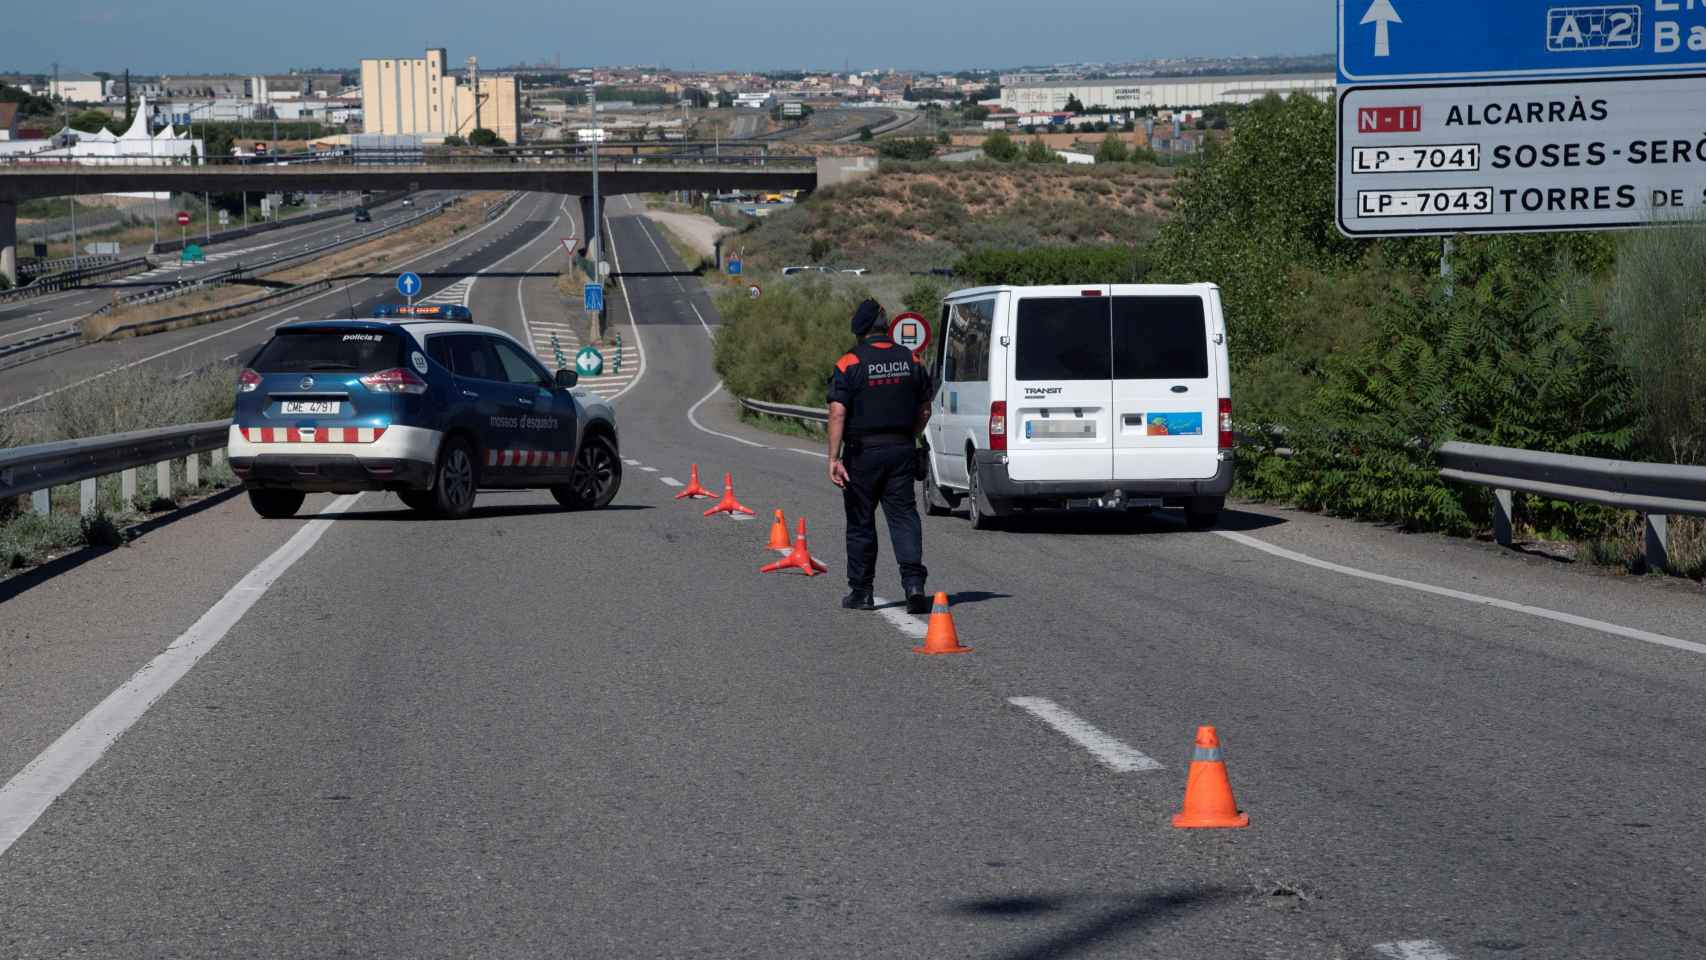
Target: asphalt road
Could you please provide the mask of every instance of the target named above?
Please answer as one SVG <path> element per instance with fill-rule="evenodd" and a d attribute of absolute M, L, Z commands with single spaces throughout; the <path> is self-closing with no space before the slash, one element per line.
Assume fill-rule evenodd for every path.
<path fill-rule="evenodd" d="M 1167 517 L 1043 516 L 991 534 L 950 516 L 925 522 L 932 587 L 950 592 L 966 657 L 924 658 L 909 652 L 923 621 L 896 611 L 842 612 L 841 510 L 816 445 L 739 425 L 707 362 L 717 315 L 650 224 L 619 201 L 608 211 L 621 273 L 645 369 L 617 395 L 627 478 L 612 509 L 570 515 L 535 493 L 485 493 L 472 520 L 419 522 L 388 495 L 310 502 L 325 518 L 263 523 L 232 498 L 113 550 L 0 586 L 0 778 L 22 773 L 0 792 L 0 835 L 51 762 L 95 757 L 99 747 L 50 744 L 181 635 L 216 643 L 0 854 L 0 956 L 123 956 L 649 957 L 1690 958 L 1706 955 L 1698 829 L 1706 627 L 1700 589 L 1603 576 L 1494 548 L 1265 509 L 1230 510 L 1224 534 L 1188 532 Z M 1215 723 L 1249 830 L 1175 831 L 1193 731 Z M 759 575 L 769 510 L 805 517 L 827 577 Z M 711 520 L 672 498 L 693 462 L 713 484 L 727 470 L 760 521 Z M 496 314 L 509 283 L 518 328 L 551 309 L 536 280 L 485 276 L 471 295 Z M 1043 697 L 1088 725 L 1073 740 L 1011 700 Z M 1098 759 L 1136 753 L 1160 768 L 1119 770 Z M 895 597 L 897 576 L 885 551 L 877 593 Z M 295 544 L 288 567 L 262 560 L 296 537 Z M 549 197 L 517 215 L 548 221 Z M 512 261 L 550 254 L 540 239 Z"/>

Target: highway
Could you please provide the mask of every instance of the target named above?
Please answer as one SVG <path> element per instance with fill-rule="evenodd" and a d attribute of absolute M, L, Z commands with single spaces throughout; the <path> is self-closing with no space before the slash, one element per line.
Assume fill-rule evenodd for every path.
<path fill-rule="evenodd" d="M 0 582 L 0 781 L 0 947 L 4 957 L 114 956 L 1264 958 L 1696 958 L 1706 954 L 1697 799 L 1706 788 L 1706 628 L 1697 587 L 1603 576 L 1482 545 L 1263 507 L 1230 508 L 1220 532 L 1191 532 L 1163 517 L 1043 516 L 980 533 L 958 516 L 925 520 L 931 589 L 949 592 L 965 657 L 915 656 L 922 618 L 843 611 L 842 511 L 817 445 L 741 425 L 708 362 L 719 315 L 638 207 L 618 198 L 608 208 L 617 271 L 631 273 L 610 312 L 644 363 L 600 392 L 615 397 L 627 473 L 610 510 L 565 514 L 544 494 L 487 492 L 466 522 L 417 521 L 391 494 L 312 498 L 298 520 L 260 522 L 240 496 L 219 498 L 133 542 Z M 465 272 L 490 267 L 467 294 L 478 318 L 522 335 L 562 308 L 546 281 L 501 274 L 550 267 L 570 202 L 534 194 L 489 229 L 427 259 Z M 1174 830 L 1198 724 L 1217 725 L 1248 830 Z M 774 507 L 804 518 L 829 577 L 760 575 L 766 520 Z M 759 521 L 712 520 L 673 497 L 693 463 L 711 484 L 727 470 Z M 182 351 L 199 363 L 258 340 L 270 318 Z M 897 599 L 896 575 L 885 544 L 876 592 Z M 357 311 L 380 294 L 376 280 L 351 292 Z M 339 313 L 323 301 L 291 308 L 304 316 Z"/>

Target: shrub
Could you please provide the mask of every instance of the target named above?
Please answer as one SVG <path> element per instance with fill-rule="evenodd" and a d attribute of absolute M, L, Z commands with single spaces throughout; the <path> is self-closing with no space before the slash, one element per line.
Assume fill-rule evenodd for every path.
<path fill-rule="evenodd" d="M 1126 142 L 1111 134 L 1104 138 L 1095 155 L 1096 163 L 1118 163 L 1125 162 L 1130 155 Z"/>
<path fill-rule="evenodd" d="M 879 141 L 876 146 L 879 156 L 899 160 L 926 160 L 935 156 L 936 144 L 929 138 L 920 137 L 918 138 L 900 138 Z"/>
<path fill-rule="evenodd" d="M 52 397 L 45 402 L 46 431 L 49 439 L 71 439 L 228 418 L 234 413 L 235 384 L 228 370 L 217 368 L 180 379 L 151 365 L 118 371 Z"/>
<path fill-rule="evenodd" d="M 1635 380 L 1640 401 L 1642 446 L 1653 455 L 1681 463 L 1706 463 L 1706 320 L 1706 234 L 1706 223 L 1700 222 L 1635 232 L 1623 236 L 1608 299 L 1608 321 L 1619 331 L 1622 355 Z"/>
<path fill-rule="evenodd" d="M 981 250 L 962 258 L 955 268 L 956 276 L 976 285 L 1027 285 L 1132 282 L 1140 281 L 1148 271 L 1143 252 L 1134 247 L 1117 246 L 1075 246 L 1071 247 L 1037 247 L 1021 250 Z"/>
<path fill-rule="evenodd" d="M 1020 148 L 1005 131 L 996 131 L 984 139 L 982 146 L 983 153 L 992 160 L 1004 163 L 1012 162 L 1018 159 L 1020 155 Z"/>
<path fill-rule="evenodd" d="M 835 360 L 855 342 L 847 323 L 857 305 L 867 295 L 863 287 L 840 287 L 824 279 L 795 277 L 766 287 L 766 294 L 757 301 L 732 290 L 718 296 L 718 307 L 724 322 L 714 342 L 713 364 L 730 391 L 738 396 L 775 402 L 824 406 L 827 378 Z"/>

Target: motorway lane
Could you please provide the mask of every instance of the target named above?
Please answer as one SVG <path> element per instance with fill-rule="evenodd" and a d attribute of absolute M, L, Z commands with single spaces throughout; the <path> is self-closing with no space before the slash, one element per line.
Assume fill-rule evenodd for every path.
<path fill-rule="evenodd" d="M 91 345 L 8 370 L 0 380 L 0 414 L 26 409 L 43 395 L 120 368 L 141 363 L 159 363 L 174 371 L 187 371 L 230 361 L 260 346 L 271 328 L 303 318 L 369 316 L 376 305 L 398 301 L 393 279 L 377 278 L 351 282 L 323 294 L 250 316 L 149 336 Z M 533 193 L 518 200 L 510 210 L 490 224 L 472 230 L 408 262 L 386 268 L 393 271 L 406 267 L 422 274 L 424 295 L 431 295 L 488 266 L 538 237 L 556 218 L 561 197 Z"/>
<path fill-rule="evenodd" d="M 451 192 L 429 192 L 416 195 L 414 207 L 402 207 L 399 202 L 372 209 L 376 218 L 369 224 L 353 224 L 351 213 L 305 224 L 295 224 L 225 243 L 204 245 L 209 262 L 179 266 L 172 258 L 177 254 L 164 254 L 153 258 L 162 265 L 144 273 L 105 281 L 100 284 L 0 306 L 0 344 L 27 335 L 23 331 L 41 324 L 70 321 L 108 302 L 118 292 L 158 286 L 227 269 L 249 257 L 273 257 L 311 248 L 359 231 L 371 232 L 416 215 L 420 210 L 453 196 Z"/>
<path fill-rule="evenodd" d="M 919 659 L 891 616 L 841 612 L 838 501 L 808 445 L 738 426 L 719 397 L 686 412 L 713 388 L 703 295 L 654 276 L 625 280 L 649 366 L 619 404 L 629 471 L 616 510 L 564 515 L 537 494 L 484 494 L 478 518 L 454 525 L 415 521 L 386 496 L 368 495 L 0 861 L 0 947 L 17 957 L 136 952 L 165 955 L 616 956 L 1696 957 L 1703 953 L 1693 809 L 1706 769 L 1683 745 L 1700 737 L 1701 656 L 1315 570 L 1161 520 L 1037 519 L 1010 533 L 979 534 L 954 517 L 926 523 L 933 586 L 953 592 L 967 658 Z M 1505 588 L 1490 550 L 1391 550 L 1376 532 L 1321 534 L 1319 518 L 1243 509 L 1230 519 L 1253 536 L 1372 566 L 1408 557 L 1398 574 L 1489 592 Z M 710 478 L 730 468 L 746 504 L 805 514 L 831 577 L 760 577 L 764 522 L 709 521 L 670 497 L 692 461 Z M 1524 562 L 1511 581 L 1525 599 L 1621 619 L 1635 590 L 1654 611 L 1640 625 L 1706 640 L 1677 593 Z M 1173 832 L 1190 735 L 1197 722 L 1219 723 L 1250 831 Z M 1117 773 L 1013 705 L 1011 697 L 1047 697 L 1165 765 L 1159 772 Z M 624 271 L 657 271 L 672 261 L 653 226 L 612 204 L 610 230 Z M 877 586 L 892 596 L 893 564 L 885 554 Z"/>

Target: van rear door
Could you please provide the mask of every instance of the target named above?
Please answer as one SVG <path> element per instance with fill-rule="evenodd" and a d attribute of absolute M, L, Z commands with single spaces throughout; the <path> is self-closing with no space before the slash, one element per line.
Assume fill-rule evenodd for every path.
<path fill-rule="evenodd" d="M 1014 330 L 1006 395 L 1009 474 L 1014 481 L 1112 480 L 1112 447 L 1113 439 L 1109 287 L 1028 288 L 1014 304 Z"/>
<path fill-rule="evenodd" d="M 1198 479 L 1214 477 L 1218 466 L 1218 367 L 1214 354 L 1214 325 L 1210 323 L 1210 305 L 1204 296 L 1187 288 L 1112 296 L 1113 421 L 1114 425 L 1113 478 L 1117 480 Z"/>

